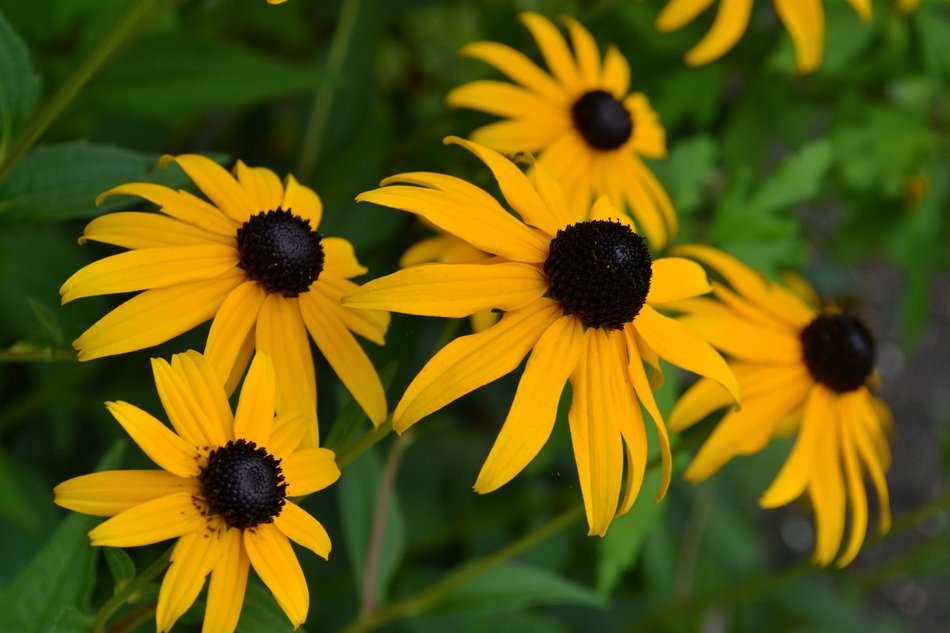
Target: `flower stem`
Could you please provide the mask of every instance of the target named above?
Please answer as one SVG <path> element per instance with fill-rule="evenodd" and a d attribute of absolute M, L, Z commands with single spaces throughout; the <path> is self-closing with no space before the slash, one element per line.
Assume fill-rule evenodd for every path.
<path fill-rule="evenodd" d="M 360 0 L 344 0 L 339 20 L 331 42 L 324 71 L 324 88 L 317 92 L 303 138 L 300 157 L 296 171 L 297 177 L 306 183 L 311 177 L 319 155 L 335 94 L 335 89 L 339 84 L 359 13 Z"/>
<path fill-rule="evenodd" d="M 0 183 L 6 178 L 14 166 L 30 151 L 52 124 L 67 108 L 90 80 L 106 63 L 118 49 L 134 37 L 159 4 L 170 5 L 166 0 L 136 0 L 118 21 L 115 26 L 73 73 L 46 104 L 33 117 L 17 141 L 0 162 Z"/>
<path fill-rule="evenodd" d="M 98 633 L 105 631 L 105 626 L 111 616 L 167 568 L 170 559 L 172 548 L 168 548 L 159 558 L 137 576 L 124 585 L 118 588 L 114 595 L 98 610 L 91 630 Z"/>
<path fill-rule="evenodd" d="M 408 598 L 391 604 L 368 617 L 356 620 L 344 629 L 344 633 L 360 633 L 372 630 L 391 620 L 407 615 L 425 612 L 449 593 L 480 575 L 537 544 L 578 520 L 583 514 L 582 506 L 577 504 L 521 538 L 489 555 L 465 565 L 417 594 Z"/>

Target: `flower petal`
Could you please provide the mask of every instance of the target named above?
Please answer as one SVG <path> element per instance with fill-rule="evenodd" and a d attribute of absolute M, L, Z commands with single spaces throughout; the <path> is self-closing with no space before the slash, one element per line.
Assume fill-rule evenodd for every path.
<path fill-rule="evenodd" d="M 100 204 L 105 198 L 117 195 L 125 195 L 139 197 L 158 205 L 163 213 L 167 215 L 211 233 L 225 237 L 233 244 L 237 229 L 243 221 L 230 220 L 220 209 L 186 191 L 177 191 L 161 185 L 146 183 L 129 183 L 110 189 L 97 197 L 96 204 Z"/>
<path fill-rule="evenodd" d="M 203 355 L 214 368 L 221 381 L 229 387 L 237 381 L 235 374 L 242 375 L 250 357 L 245 357 L 245 342 L 254 332 L 261 306 L 267 295 L 257 281 L 247 280 L 232 290 L 221 304 L 213 319 Z M 234 390 L 229 388 L 228 393 Z"/>
<path fill-rule="evenodd" d="M 234 419 L 234 432 L 235 438 L 251 441 L 262 447 L 266 447 L 269 442 L 276 406 L 276 386 L 274 366 L 268 353 L 258 353 L 252 361 L 243 385 Z"/>
<path fill-rule="evenodd" d="M 714 3 L 714 0 L 669 0 L 657 18 L 656 23 L 656 27 L 661 31 L 668 31 L 675 30 L 680 28 L 692 20 Z"/>
<path fill-rule="evenodd" d="M 198 474 L 197 447 L 188 443 L 151 415 L 131 404 L 120 401 L 106 403 L 107 409 L 122 426 L 133 440 L 149 458 L 163 469 L 182 477 L 193 477 Z"/>
<path fill-rule="evenodd" d="M 520 117 L 558 120 L 563 114 L 558 107 L 549 100 L 538 94 L 507 82 L 488 80 L 480 80 L 467 83 L 450 91 L 446 98 L 447 106 L 469 108 L 503 117 Z"/>
<path fill-rule="evenodd" d="M 355 291 L 359 288 L 358 284 L 325 272 L 316 283 L 311 286 L 311 292 L 318 292 L 334 306 L 338 317 L 343 321 L 347 328 L 356 334 L 379 345 L 385 345 L 385 337 L 391 318 L 388 311 L 374 310 L 365 310 L 342 305 L 342 297 Z"/>
<path fill-rule="evenodd" d="M 243 280 L 245 274 L 239 269 L 234 269 L 215 279 L 149 290 L 131 298 L 107 314 L 83 333 L 73 344 L 81 361 L 138 350 L 164 342 L 196 326 L 212 317 L 229 292 Z"/>
<path fill-rule="evenodd" d="M 596 86 L 600 83 L 600 56 L 597 44 L 589 31 L 573 18 L 565 17 L 564 20 L 571 36 L 571 41 L 579 72 L 584 84 L 591 87 Z"/>
<path fill-rule="evenodd" d="M 576 134 L 571 126 L 570 118 L 565 117 L 557 121 L 524 117 L 499 121 L 482 126 L 473 131 L 471 135 L 472 141 L 507 154 L 517 154 L 521 152 L 540 152 L 555 141 L 559 135 L 566 133 Z"/>
<path fill-rule="evenodd" d="M 229 433 L 232 416 L 226 396 L 216 374 L 209 376 L 213 381 L 209 386 L 205 376 L 194 366 L 194 359 L 186 359 L 190 369 L 187 375 L 182 371 L 180 358 L 173 366 L 160 358 L 152 358 L 151 364 L 158 394 L 170 423 L 181 438 L 194 447 L 222 447 L 231 437 Z"/>
<path fill-rule="evenodd" d="M 213 530 L 210 534 L 205 532 L 195 532 L 183 535 L 176 544 L 171 555 L 170 565 L 166 572 L 159 592 L 155 615 L 157 631 L 169 631 L 194 602 L 203 587 L 205 579 L 220 558 L 222 551 L 221 530 Z"/>
<path fill-rule="evenodd" d="M 298 183 L 293 175 L 287 175 L 286 186 L 282 208 L 290 211 L 301 218 L 308 219 L 312 230 L 318 230 L 322 217 L 322 203 L 318 195 L 311 189 Z"/>
<path fill-rule="evenodd" d="M 850 509 L 850 534 L 846 548 L 836 562 L 837 566 L 844 567 L 855 559 L 865 538 L 868 524 L 868 514 L 867 499 L 854 437 L 857 430 L 856 412 L 850 403 L 843 400 L 840 404 L 841 422 L 838 429 L 842 460 Z"/>
<path fill-rule="evenodd" d="M 356 340 L 338 316 L 339 310 L 322 296 L 315 293 L 308 293 L 300 297 L 299 305 L 304 322 L 312 338 L 341 381 L 370 419 L 375 427 L 386 419 L 387 409 L 385 393 L 375 368 Z"/>
<path fill-rule="evenodd" d="M 824 14 L 821 0 L 772 0 L 775 10 L 795 44 L 796 64 L 797 70 L 802 73 L 812 72 L 820 66 L 823 55 L 824 41 Z"/>
<path fill-rule="evenodd" d="M 542 15 L 531 12 L 522 12 L 519 17 L 532 34 L 552 75 L 570 91 L 575 92 L 581 90 L 583 86 L 580 74 L 564 38 L 555 26 Z"/>
<path fill-rule="evenodd" d="M 195 495 L 200 493 L 200 485 L 196 479 L 181 477 L 163 470 L 119 470 L 94 473 L 70 479 L 54 487 L 54 502 L 62 507 L 85 514 L 108 517 L 119 513 L 142 503 L 161 497 L 181 492 L 186 492 Z"/>
<path fill-rule="evenodd" d="M 219 558 L 211 573 L 204 619 L 201 633 L 233 633 L 240 616 L 244 600 L 250 564 L 244 545 L 243 530 L 231 529 L 225 532 Z"/>
<path fill-rule="evenodd" d="M 464 56 L 475 58 L 490 64 L 516 82 L 552 101 L 566 104 L 568 97 L 562 87 L 549 75 L 521 52 L 503 44 L 492 42 L 477 42 L 464 46 L 459 53 Z"/>
<path fill-rule="evenodd" d="M 310 426 L 313 422 L 312 418 L 297 412 L 286 412 L 276 416 L 274 420 L 274 427 L 267 445 L 267 451 L 279 459 L 284 459 L 296 451 L 302 441 L 309 431 Z"/>
<path fill-rule="evenodd" d="M 734 399 L 725 388 L 716 381 L 706 378 L 701 378 L 684 393 L 678 399 L 667 421 L 668 428 L 675 432 L 680 432 L 690 427 L 704 418 L 714 411 L 735 404 Z"/>
<path fill-rule="evenodd" d="M 276 210 L 281 206 L 284 194 L 284 189 L 280 180 L 274 172 L 264 168 L 252 168 L 245 165 L 242 161 L 238 160 L 235 169 L 238 181 L 247 193 L 248 197 L 252 200 L 256 212 Z"/>
<path fill-rule="evenodd" d="M 630 79 L 630 70 L 629 63 L 616 46 L 612 45 L 607 49 L 602 70 L 602 76 L 601 80 L 604 86 L 613 96 L 616 100 L 621 100 L 626 96 L 629 89 Z"/>
<path fill-rule="evenodd" d="M 325 488 L 335 482 L 340 476 L 340 470 L 336 463 L 333 451 L 323 448 L 304 448 L 290 455 L 282 461 L 281 467 L 288 485 L 286 495 L 292 497 L 306 495 Z"/>
<path fill-rule="evenodd" d="M 248 557 L 255 571 L 271 592 L 278 604 L 290 620 L 294 629 L 298 628 L 306 619 L 309 606 L 309 594 L 303 572 L 288 540 L 277 527 L 271 524 L 261 524 L 254 528 L 243 531 L 244 543 Z"/>
<path fill-rule="evenodd" d="M 89 532 L 92 545 L 116 547 L 131 547 L 152 544 L 202 530 L 207 520 L 200 509 L 196 506 L 192 492 L 178 492 L 147 501 L 125 510 L 102 523 Z"/>
<path fill-rule="evenodd" d="M 262 211 L 232 175 L 217 163 L 207 157 L 195 154 L 185 154 L 176 156 L 163 156 L 159 163 L 164 167 L 173 162 L 177 163 L 206 196 L 226 215 L 239 224 L 243 223 L 252 215 Z"/>
<path fill-rule="evenodd" d="M 698 44 L 685 55 L 685 62 L 690 65 L 702 65 L 714 61 L 722 56 L 736 44 L 747 28 L 752 8 L 753 0 L 721 0 L 720 6 L 713 24 L 710 30 Z"/>
<path fill-rule="evenodd" d="M 331 273 L 344 278 L 348 278 L 365 274 L 368 269 L 357 260 L 353 246 L 348 240 L 342 238 L 324 237 L 321 242 L 325 258 L 322 271 Z"/>
<path fill-rule="evenodd" d="M 566 315 L 557 320 L 542 334 L 531 353 L 517 389 L 511 408 L 495 442 L 479 473 L 474 489 L 481 494 L 493 491 L 512 479 L 537 455 L 549 437 L 554 425 L 563 386 L 574 369 L 583 348 L 584 338 L 583 328 L 577 319 Z"/>
<path fill-rule="evenodd" d="M 841 422 L 838 416 L 838 401 L 832 401 L 832 418 L 823 420 L 822 437 L 817 444 L 814 464 L 808 488 L 816 519 L 816 545 L 813 559 L 817 564 L 828 565 L 833 561 L 840 547 L 844 530 L 846 509 L 845 490 L 839 455 L 839 435 L 838 428 Z"/>
<path fill-rule="evenodd" d="M 679 257 L 668 257 L 654 260 L 652 264 L 652 278 L 649 292 L 646 301 L 651 304 L 682 300 L 706 293 L 711 290 L 705 271 L 695 262 Z"/>
<path fill-rule="evenodd" d="M 283 507 L 280 514 L 274 520 L 274 525 L 288 538 L 312 551 L 322 558 L 327 559 L 331 549 L 330 537 L 320 522 L 300 507 L 289 500 Z"/>
<path fill-rule="evenodd" d="M 520 310 L 507 313 L 498 323 L 485 331 L 455 339 L 441 350 L 425 365 L 406 390 L 393 415 L 393 426 L 397 433 L 402 433 L 419 420 L 464 395 L 514 370 L 548 327 L 561 316 L 561 306 L 552 300 L 542 299 Z"/>
<path fill-rule="evenodd" d="M 79 243 L 83 244 L 90 240 L 131 249 L 140 249 L 214 243 L 224 245 L 234 245 L 234 237 L 210 232 L 191 224 L 157 213 L 129 212 L 117 212 L 103 215 L 92 220 L 85 228 Z"/>
<path fill-rule="evenodd" d="M 472 264 L 424 264 L 407 268 L 369 282 L 343 299 L 343 305 L 366 309 L 379 309 L 410 314 L 450 317 L 465 317 L 482 310 L 497 309 L 505 311 L 516 310 L 540 298 L 548 289 L 547 279 L 538 267 L 516 262 L 487 262 Z"/>

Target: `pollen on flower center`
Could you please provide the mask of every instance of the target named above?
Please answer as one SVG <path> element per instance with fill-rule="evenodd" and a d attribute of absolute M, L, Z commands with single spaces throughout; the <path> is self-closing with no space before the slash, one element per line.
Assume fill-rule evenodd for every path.
<path fill-rule="evenodd" d="M 871 333 L 861 321 L 851 316 L 836 314 L 823 314 L 814 319 L 800 334 L 803 350 L 804 363 L 814 379 L 837 393 L 844 393 L 857 389 L 866 383 L 874 367 L 875 357 L 875 345 Z"/>
<path fill-rule="evenodd" d="M 310 227 L 310 221 L 279 208 L 275 210 L 258 213 L 245 222 L 236 233 L 240 267 L 246 271 L 248 278 L 258 282 L 269 293 L 278 293 L 286 297 L 295 297 L 308 290 L 311 284 L 316 281 L 322 271 L 325 257 L 320 235 Z"/>
<path fill-rule="evenodd" d="M 550 293 L 559 302 L 566 313 L 576 316 L 587 327 L 610 329 L 620 329 L 635 318 L 644 304 L 649 291 L 652 277 L 652 260 L 645 240 L 624 223 L 600 220 L 591 220 L 570 225 L 560 230 L 550 244 L 549 254 L 544 264 L 544 271 L 549 281 Z"/>
<path fill-rule="evenodd" d="M 271 523 L 280 513 L 285 501 L 287 485 L 281 470 L 280 461 L 252 442 L 240 438 L 210 452 L 207 464 L 202 470 L 198 477 L 202 485 L 204 495 L 209 505 L 209 514 L 221 516 L 231 528 L 245 529 L 264 523 Z"/>
<path fill-rule="evenodd" d="M 594 90 L 584 94 L 572 105 L 571 112 L 574 126 L 578 132 L 592 148 L 600 150 L 610 150 L 620 148 L 630 137 L 633 130 L 633 121 L 630 113 L 623 104 L 605 90 Z"/>

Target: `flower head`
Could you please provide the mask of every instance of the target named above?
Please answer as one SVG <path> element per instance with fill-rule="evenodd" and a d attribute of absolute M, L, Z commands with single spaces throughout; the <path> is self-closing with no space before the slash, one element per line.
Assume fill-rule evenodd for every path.
<path fill-rule="evenodd" d="M 159 206 L 160 213 L 124 212 L 103 215 L 87 225 L 80 243 L 91 240 L 131 249 L 88 265 L 69 278 L 60 289 L 64 303 L 81 297 L 142 291 L 99 320 L 73 343 L 82 361 L 157 345 L 213 318 L 204 354 L 231 392 L 242 374 L 255 348 L 273 357 L 278 383 L 278 411 L 293 410 L 309 415 L 315 421 L 307 443 L 316 446 L 316 383 L 308 333 L 338 376 L 376 425 L 386 417 L 385 395 L 375 369 L 353 336 L 353 332 L 381 345 L 389 322 L 388 313 L 343 307 L 339 298 L 357 287 L 348 278 L 365 273 L 347 240 L 318 234 L 323 205 L 316 194 L 289 175 L 283 184 L 272 171 L 237 163 L 234 176 L 206 157 L 195 155 L 164 156 L 162 165 L 176 162 L 208 198 L 208 202 L 187 192 L 153 184 L 133 183 L 119 186 L 99 196 L 128 195 L 143 198 Z"/>
<path fill-rule="evenodd" d="M 703 246 L 680 247 L 680 253 L 698 259 L 720 274 L 729 285 L 714 283 L 715 299 L 695 298 L 675 306 L 686 315 L 681 318 L 734 360 L 730 363 L 743 393 L 743 408 L 725 413 L 684 474 L 688 480 L 702 481 L 735 456 L 759 452 L 773 437 L 793 431 L 798 433 L 795 445 L 783 468 L 760 501 L 765 507 L 777 507 L 807 493 L 814 509 L 817 523 L 816 563 L 846 565 L 857 555 L 866 534 L 868 510 L 861 471 L 868 473 L 878 496 L 881 531 L 887 531 L 890 522 L 888 490 L 884 474 L 891 460 L 885 430 L 891 421 L 886 406 L 872 395 L 867 386 L 874 373 L 875 344 L 869 331 L 859 319 L 831 308 L 817 309 L 813 291 L 800 281 L 797 294 L 765 280 L 733 258 Z M 670 429 L 685 429 L 728 403 L 725 391 L 704 378 L 686 392 L 670 415 Z M 845 549 L 839 554 L 844 535 L 846 508 L 850 508 L 850 534 Z"/>
<path fill-rule="evenodd" d="M 815 71 L 821 64 L 824 46 L 824 16 L 822 0 L 772 0 L 775 10 L 795 44 L 796 65 L 799 72 L 806 73 Z M 734 46 L 746 31 L 752 10 L 754 0 L 721 0 L 712 28 L 700 42 L 685 55 L 686 62 L 691 65 L 703 65 L 719 59 Z M 713 4 L 714 0 L 670 0 L 657 18 L 656 25 L 660 31 L 669 31 L 681 28 Z M 871 0 L 848 0 L 863 21 L 870 20 L 872 8 Z"/>
<path fill-rule="evenodd" d="M 171 363 L 153 358 L 152 366 L 159 395 L 174 431 L 138 407 L 124 402 L 109 402 L 106 407 L 137 444 L 162 470 L 105 471 L 71 479 L 54 488 L 56 503 L 74 511 L 110 518 L 89 532 L 93 546 L 135 547 L 177 538 L 159 594 L 156 615 L 157 631 L 168 631 L 196 599 L 210 573 L 204 631 L 233 632 L 241 612 L 249 570 L 252 566 L 296 628 L 307 618 L 309 596 L 305 578 L 288 538 L 326 559 L 332 546 L 323 525 L 289 498 L 315 492 L 332 484 L 340 475 L 331 450 L 300 447 L 312 423 L 308 416 L 290 412 L 275 416 L 276 392 L 274 367 L 267 354 L 258 354 L 250 365 L 234 415 L 221 380 L 209 362 L 195 351 L 173 356 Z"/>
<path fill-rule="evenodd" d="M 628 218 L 617 213 L 605 197 L 584 211 L 568 207 L 554 178 L 540 165 L 527 176 L 513 163 L 485 146 L 449 137 L 479 157 L 493 173 L 507 202 L 521 218 L 513 216 L 487 192 L 459 178 L 433 173 L 407 173 L 386 179 L 382 188 L 361 194 L 357 199 L 412 212 L 492 257 L 472 263 L 420 264 L 370 282 L 343 300 L 345 304 L 421 315 L 463 317 L 488 308 L 504 312 L 499 322 L 486 330 L 454 340 L 437 353 L 410 384 L 393 414 L 393 426 L 398 433 L 459 397 L 514 370 L 531 353 L 507 418 L 474 486 L 477 493 L 487 493 L 507 483 L 535 457 L 551 433 L 561 392 L 569 380 L 574 391 L 568 421 L 591 534 L 603 535 L 614 517 L 630 509 L 640 489 L 647 459 L 647 441 L 641 402 L 653 419 L 662 448 L 664 478 L 657 498 L 663 496 L 670 477 L 670 453 L 664 424 L 654 399 L 644 360 L 657 372 L 658 358 L 715 379 L 736 392 L 734 380 L 722 358 L 705 341 L 674 320 L 659 313 L 654 307 L 707 292 L 710 287 L 699 264 L 680 258 L 654 259 Z"/>
<path fill-rule="evenodd" d="M 480 110 L 507 119 L 476 129 L 471 139 L 503 153 L 531 152 L 537 154 L 538 163 L 562 184 L 570 211 L 583 214 L 595 198 L 606 195 L 617 209 L 631 213 L 654 249 L 660 249 L 676 231 L 677 221 L 668 195 L 640 157 L 661 158 L 666 156 L 665 133 L 644 93 L 628 93 L 631 73 L 627 62 L 615 46 L 609 47 L 603 59 L 591 34 L 574 19 L 565 18 L 574 51 L 550 20 L 526 11 L 520 18 L 532 34 L 550 71 L 549 75 L 520 52 L 497 42 L 476 42 L 463 48 L 462 54 L 487 62 L 512 79 L 518 85 L 497 81 L 475 81 L 452 90 L 446 99 L 450 105 Z"/>

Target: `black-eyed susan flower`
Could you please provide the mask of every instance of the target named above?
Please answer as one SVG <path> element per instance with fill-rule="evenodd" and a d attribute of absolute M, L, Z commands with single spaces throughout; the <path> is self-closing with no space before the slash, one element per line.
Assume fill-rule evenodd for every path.
<path fill-rule="evenodd" d="M 470 82 L 451 91 L 446 99 L 450 105 L 475 109 L 506 118 L 473 131 L 472 140 L 504 153 L 530 152 L 537 155 L 538 162 L 562 185 L 570 211 L 582 214 L 596 197 L 606 195 L 617 209 L 631 213 L 653 248 L 660 249 L 676 231 L 677 221 L 669 196 L 641 158 L 659 159 L 666 157 L 665 132 L 644 93 L 629 93 L 630 73 L 628 62 L 614 45 L 608 48 L 603 60 L 593 36 L 572 18 L 565 18 L 574 52 L 554 24 L 536 13 L 524 12 L 520 17 L 535 39 L 550 72 L 546 73 L 522 53 L 497 42 L 478 42 L 463 47 L 462 53 L 494 66 L 517 84 L 487 80 Z"/>
<path fill-rule="evenodd" d="M 109 402 L 106 407 L 136 443 L 162 470 L 132 470 L 100 472 L 71 479 L 54 488 L 56 503 L 73 511 L 110 518 L 88 533 L 94 546 L 135 547 L 177 538 L 159 593 L 156 611 L 157 631 L 168 631 L 196 599 L 210 573 L 203 632 L 233 632 L 240 615 L 250 566 L 267 586 L 295 628 L 306 620 L 310 597 L 304 575 L 292 547 L 291 540 L 326 559 L 332 544 L 322 524 L 289 498 L 309 494 L 331 485 L 341 475 L 330 450 L 300 446 L 312 423 L 308 416 L 289 412 L 274 416 L 277 393 L 274 368 L 267 354 L 257 354 L 250 366 L 233 416 L 223 384 L 213 366 L 195 351 L 173 356 L 171 363 L 154 358 L 152 364 L 157 390 L 174 431 L 143 410 L 124 402 Z"/>
<path fill-rule="evenodd" d="M 493 257 L 473 263 L 417 265 L 370 282 L 344 299 L 344 304 L 420 315 L 463 317 L 488 308 L 505 312 L 499 322 L 486 330 L 454 340 L 437 353 L 410 384 L 393 414 L 393 428 L 401 434 L 421 419 L 467 393 L 514 370 L 530 354 L 507 418 L 475 482 L 475 491 L 487 494 L 508 482 L 534 458 L 551 433 L 564 383 L 571 382 L 573 395 L 568 423 L 591 535 L 603 535 L 614 517 L 629 510 L 640 489 L 647 459 L 647 440 L 641 402 L 652 418 L 662 446 L 663 476 L 658 498 L 664 495 L 670 476 L 670 453 L 665 427 L 652 393 L 644 361 L 656 369 L 659 358 L 719 381 L 736 393 L 735 381 L 721 356 L 700 337 L 654 308 L 665 303 L 709 291 L 706 275 L 698 264 L 681 258 L 652 259 L 644 239 L 636 233 L 630 220 L 615 211 L 607 198 L 602 197 L 588 210 L 570 209 L 553 177 L 540 166 L 532 171 L 533 182 L 514 163 L 484 146 L 450 137 L 447 142 L 460 144 L 480 158 L 493 173 L 507 202 L 520 218 L 513 216 L 487 192 L 459 178 L 433 173 L 407 173 L 386 179 L 383 187 L 360 195 L 357 199 L 411 212 Z"/>
<path fill-rule="evenodd" d="M 822 0 L 772 0 L 775 10 L 794 42 L 797 70 L 803 73 L 812 72 L 820 66 L 824 49 L 824 12 Z M 712 28 L 701 41 L 686 54 L 685 59 L 689 65 L 703 65 L 719 59 L 735 45 L 746 31 L 753 7 L 753 0 L 721 0 Z M 656 25 L 660 31 L 669 31 L 678 29 L 694 19 L 713 4 L 714 0 L 670 0 L 657 18 Z M 871 0 L 847 0 L 858 14 L 861 20 L 869 21 L 872 10 Z"/>
<path fill-rule="evenodd" d="M 272 171 L 236 163 L 235 176 L 200 154 L 163 157 L 162 166 L 176 162 L 211 202 L 181 190 L 145 183 L 123 184 L 99 196 L 130 195 L 158 204 L 161 213 L 125 212 L 106 214 L 90 222 L 79 242 L 91 240 L 131 249 L 85 266 L 66 281 L 61 288 L 63 303 L 88 296 L 141 291 L 94 324 L 73 343 L 82 361 L 154 346 L 213 318 L 204 354 L 232 392 L 255 348 L 273 357 L 278 383 L 278 411 L 295 410 L 316 418 L 316 381 L 308 332 L 337 375 L 376 425 L 386 417 L 385 395 L 376 371 L 352 332 L 383 345 L 389 314 L 340 306 L 341 296 L 357 287 L 349 278 L 365 273 L 348 240 L 318 234 L 323 207 L 316 193 L 289 176 L 283 184 Z M 307 442 L 316 446 L 316 423 Z"/>
<path fill-rule="evenodd" d="M 854 560 L 864 540 L 868 522 L 868 509 L 862 474 L 866 471 L 876 491 L 882 533 L 890 527 L 889 498 L 885 475 L 891 459 L 885 431 L 891 422 L 887 407 L 866 387 L 874 372 L 875 346 L 870 332 L 859 319 L 831 308 L 819 309 L 812 290 L 800 279 L 795 292 L 769 282 L 730 256 L 703 246 L 682 247 L 678 252 L 703 262 L 722 276 L 727 285 L 713 282 L 715 298 L 694 298 L 675 306 L 685 314 L 682 320 L 734 360 L 730 363 L 741 388 L 743 408 L 725 413 L 684 474 L 691 481 L 705 480 L 735 456 L 759 452 L 775 436 L 798 431 L 792 453 L 760 501 L 765 508 L 784 505 L 807 493 L 814 510 L 818 527 L 814 560 L 823 566 L 836 560 L 841 567 Z M 680 431 L 730 403 L 727 392 L 704 378 L 684 394 L 669 417 L 670 429 Z M 846 509 L 850 508 L 850 535 L 842 552 Z"/>

